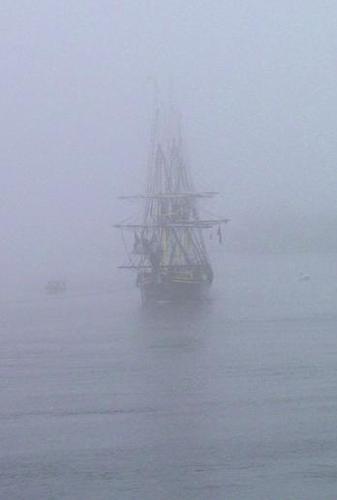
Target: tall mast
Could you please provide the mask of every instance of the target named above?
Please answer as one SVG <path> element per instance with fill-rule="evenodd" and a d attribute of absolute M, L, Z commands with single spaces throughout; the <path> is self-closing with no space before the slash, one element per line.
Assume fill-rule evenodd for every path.
<path fill-rule="evenodd" d="M 139 269 L 148 267 L 165 270 L 181 268 L 204 269 L 206 273 L 212 273 L 201 229 L 209 229 L 215 225 L 227 222 L 227 219 L 201 219 L 198 210 L 198 200 L 214 196 L 215 192 L 195 192 L 188 165 L 184 154 L 180 120 L 179 116 L 171 111 L 166 117 L 157 106 L 155 112 L 151 134 L 151 139 L 146 188 L 144 194 L 122 198 L 137 198 L 144 201 L 144 213 L 142 223 L 132 224 L 120 224 L 115 226 L 135 231 L 135 238 L 137 245 L 142 250 L 137 252 L 140 256 L 138 265 Z"/>

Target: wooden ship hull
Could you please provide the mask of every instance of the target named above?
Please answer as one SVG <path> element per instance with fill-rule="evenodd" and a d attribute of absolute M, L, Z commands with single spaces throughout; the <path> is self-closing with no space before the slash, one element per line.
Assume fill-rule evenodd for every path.
<path fill-rule="evenodd" d="M 188 268 L 183 271 L 177 271 L 168 273 L 164 271 L 158 274 L 151 271 L 142 271 L 137 274 L 137 285 L 140 289 L 143 302 L 173 301 L 171 302 L 190 300 L 197 300 L 203 298 L 211 285 L 213 278 L 213 274 L 210 268 L 202 269 Z"/>

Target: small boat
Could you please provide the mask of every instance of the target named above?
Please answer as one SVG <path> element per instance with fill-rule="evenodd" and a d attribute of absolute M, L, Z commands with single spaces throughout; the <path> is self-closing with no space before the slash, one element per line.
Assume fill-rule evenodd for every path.
<path fill-rule="evenodd" d="M 45 289 L 46 293 L 49 294 L 53 295 L 57 294 L 61 294 L 65 292 L 67 287 L 66 286 L 66 282 L 61 280 L 51 280 L 46 284 Z"/>

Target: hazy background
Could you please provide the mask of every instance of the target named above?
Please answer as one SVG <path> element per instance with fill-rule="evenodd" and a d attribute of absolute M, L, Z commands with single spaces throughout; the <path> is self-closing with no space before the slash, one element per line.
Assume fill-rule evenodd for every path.
<path fill-rule="evenodd" d="M 332 500 L 337 496 L 336 388 L 337 372 L 337 240 L 336 179 L 337 139 L 337 0 L 205 0 L 0 0 L 0 97 L 1 101 L 0 162 L 0 335 L 0 498 L 97 500 L 115 497 L 119 500 L 232 499 Z M 224 246 L 208 238 L 216 278 L 207 302 L 142 308 L 132 273 L 115 269 L 125 259 L 119 232 L 111 226 L 130 214 L 141 215 L 136 203 L 118 201 L 117 195 L 142 192 L 156 89 L 158 99 L 164 102 L 172 95 L 182 112 L 187 149 L 197 188 L 221 191 L 211 210 L 232 219 L 224 231 Z M 47 280 L 66 279 L 69 293 L 52 296 L 43 293 Z"/>
<path fill-rule="evenodd" d="M 233 219 L 226 232 L 226 251 L 333 251 L 337 249 L 336 215 L 337 5 L 335 1 L 293 0 L 220 1 L 82 0 L 2 0 L 0 7 L 0 94 L 2 115 L 0 157 L 1 179 L 1 260 L 3 293 L 29 282 L 42 287 L 47 280 L 55 278 L 75 280 L 113 274 L 121 249 L 118 233 L 111 228 L 112 224 L 134 209 L 115 199 L 117 195 L 142 191 L 156 80 L 162 100 L 166 99 L 173 81 L 175 99 L 182 111 L 189 156 L 198 187 L 222 191 L 214 210 Z"/>

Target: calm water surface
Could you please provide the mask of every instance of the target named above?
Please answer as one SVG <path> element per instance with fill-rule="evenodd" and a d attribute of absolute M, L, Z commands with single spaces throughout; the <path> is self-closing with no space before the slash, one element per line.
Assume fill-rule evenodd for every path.
<path fill-rule="evenodd" d="M 227 256 L 217 270 L 218 276 L 208 301 L 186 307 L 162 305 L 154 309 L 142 310 L 131 280 L 121 273 L 109 293 L 76 294 L 71 291 L 62 297 L 38 296 L 29 300 L 3 301 L 0 305 L 1 350 L 0 463 L 0 499 L 152 500 L 173 499 L 334 500 L 337 496 L 337 255 L 294 255 L 290 256 Z"/>

